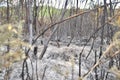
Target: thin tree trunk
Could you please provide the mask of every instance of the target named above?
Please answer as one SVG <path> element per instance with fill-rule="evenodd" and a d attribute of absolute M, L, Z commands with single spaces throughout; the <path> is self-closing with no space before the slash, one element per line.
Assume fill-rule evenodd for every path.
<path fill-rule="evenodd" d="M 10 16 L 9 11 L 9 0 L 7 0 L 7 21 L 9 24 L 9 14 Z"/>
<path fill-rule="evenodd" d="M 37 31 L 36 24 L 37 16 L 37 12 L 38 8 L 36 4 L 36 0 L 34 0 L 34 7 L 33 12 L 34 18 L 33 16 L 34 22 L 33 20 L 34 31 L 33 31 L 36 35 Z"/>
<path fill-rule="evenodd" d="M 28 19 L 29 31 L 29 43 L 32 44 L 33 34 L 32 21 L 32 0 L 29 0 L 28 2 L 28 6 L 29 14 L 28 12 L 29 16 Z"/>
<path fill-rule="evenodd" d="M 101 31 L 101 39 L 100 52 L 99 59 L 102 55 L 103 51 L 103 47 L 104 35 L 104 30 L 105 26 L 105 25 L 101 27 L 103 27 Z M 106 16 L 107 11 L 107 7 L 105 6 L 104 7 L 103 13 L 101 21 L 101 25 L 104 24 L 105 24 Z M 103 78 L 103 71 L 104 71 L 101 67 L 101 75 L 100 76 L 102 80 Z M 104 5 L 107 5 L 106 4 L 106 0 L 102 0 L 104 1 Z"/>
<path fill-rule="evenodd" d="M 98 78 L 97 67 L 95 69 L 95 80 L 100 80 Z M 93 64 L 96 64 L 97 60 L 97 50 L 95 50 L 95 63 Z"/>
<path fill-rule="evenodd" d="M 101 32 L 101 41 L 100 52 L 100 56 L 98 57 L 101 57 L 103 50 L 103 42 L 104 38 L 103 40 L 104 36 L 104 26 L 106 25 L 104 25 Z M 101 21 L 101 25 L 105 24 L 106 16 L 107 12 L 107 8 L 108 7 L 104 6 L 103 15 Z M 104 0 L 104 5 L 106 5 L 106 0 Z"/>

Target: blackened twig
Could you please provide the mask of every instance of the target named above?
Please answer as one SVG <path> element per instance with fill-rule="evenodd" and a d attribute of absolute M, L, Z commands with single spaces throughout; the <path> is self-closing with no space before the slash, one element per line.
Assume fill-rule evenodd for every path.
<path fill-rule="evenodd" d="M 44 80 L 45 74 L 47 68 L 47 64 L 44 69 L 43 76 L 42 75 L 42 80 Z"/>

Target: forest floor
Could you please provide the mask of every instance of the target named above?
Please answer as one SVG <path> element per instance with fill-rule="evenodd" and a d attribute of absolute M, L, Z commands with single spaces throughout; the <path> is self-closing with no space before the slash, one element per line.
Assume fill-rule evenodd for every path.
<path fill-rule="evenodd" d="M 28 72 L 31 77 L 33 74 L 33 80 L 77 80 L 79 79 L 79 55 L 81 51 L 83 48 L 83 46 L 79 46 L 74 44 L 72 44 L 68 47 L 64 45 L 61 44 L 63 43 L 59 43 L 63 46 L 57 47 L 55 42 L 50 42 L 50 44 L 49 44 L 46 52 L 42 60 L 39 60 L 39 57 L 44 46 L 43 45 L 39 45 L 38 48 L 38 53 L 36 58 L 33 54 L 34 61 L 33 59 L 32 62 L 33 68 L 32 68 L 30 59 L 27 60 L 28 68 L 29 69 Z M 96 49 L 95 47 L 92 51 L 90 45 L 86 46 L 82 54 L 81 61 L 81 74 L 82 76 L 88 72 L 93 66 L 95 63 L 95 49 L 97 50 L 96 57 L 97 61 L 99 58 L 99 49 L 97 49 L 97 46 L 99 46 L 99 41 L 95 43 Z M 22 65 L 23 61 L 19 62 L 14 63 L 12 67 L 10 72 L 10 76 L 9 80 L 20 80 L 22 79 L 21 75 L 22 71 Z M 99 80 L 101 76 L 100 77 L 101 72 L 104 72 L 104 80 L 110 80 L 115 80 L 115 76 L 111 73 L 109 73 L 109 75 L 107 75 L 108 73 L 109 70 L 108 65 L 109 62 L 108 61 L 104 63 L 99 65 L 97 68 L 97 73 Z M 83 80 L 96 80 L 95 77 L 95 72 L 94 70 Z M 0 72 L 0 80 L 4 80 L 3 76 L 4 70 L 1 74 Z M 91 52 L 89 56 L 88 55 L 90 51 L 91 49 Z M 106 75 L 109 76 L 105 79 Z M 36 64 L 37 62 L 37 66 L 36 68 Z M 38 79 L 37 78 L 38 75 Z M 26 75 L 25 76 L 26 78 Z"/>

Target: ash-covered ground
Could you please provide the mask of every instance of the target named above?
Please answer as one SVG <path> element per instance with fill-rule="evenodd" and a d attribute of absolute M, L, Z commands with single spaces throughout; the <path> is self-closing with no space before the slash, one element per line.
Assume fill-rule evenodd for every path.
<path fill-rule="evenodd" d="M 42 51 L 44 46 L 42 45 L 36 45 L 38 46 L 38 50 L 37 57 L 33 55 L 34 60 L 27 59 L 28 71 L 29 75 L 32 80 L 79 80 L 79 55 L 83 48 L 83 43 L 84 43 L 83 41 L 81 46 L 80 44 L 75 45 L 75 43 L 73 43 L 68 47 L 64 44 L 66 43 L 59 42 L 60 46 L 58 47 L 56 42 L 50 42 L 50 44 L 49 44 L 46 52 L 42 60 L 39 60 L 39 57 Z M 91 50 L 92 42 L 88 43 L 88 44 L 85 48 L 82 54 L 81 61 L 81 76 L 83 76 L 85 74 L 94 66 L 95 62 L 95 50 L 96 52 L 96 58 L 98 61 L 99 57 L 99 48 L 100 44 L 99 41 L 96 41 L 93 49 L 92 50 Z M 115 80 L 115 76 L 111 73 L 109 73 L 109 60 L 105 59 L 103 60 L 104 63 L 103 63 L 98 66 L 97 67 L 97 75 L 99 79 L 104 80 Z M 22 76 L 21 75 L 22 71 L 22 67 L 23 61 L 19 62 L 17 62 L 12 65 L 10 72 L 10 76 L 9 80 L 22 80 Z M 84 80 L 96 80 L 95 78 L 96 74 L 94 69 Z M 4 80 L 4 69 L 0 74 L 0 80 Z M 91 52 L 89 56 L 88 55 L 90 51 L 90 50 L 92 51 Z M 32 64 L 31 66 L 31 62 L 32 60 Z M 26 74 L 24 74 L 25 76 L 26 78 Z M 100 78 L 103 77 L 103 79 Z M 104 48 L 106 47 L 105 45 Z M 37 63 L 37 68 L 36 66 Z M 25 70 L 26 72 L 26 67 Z M 103 74 L 102 76 L 100 75 Z"/>

